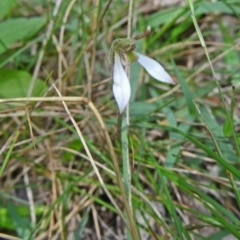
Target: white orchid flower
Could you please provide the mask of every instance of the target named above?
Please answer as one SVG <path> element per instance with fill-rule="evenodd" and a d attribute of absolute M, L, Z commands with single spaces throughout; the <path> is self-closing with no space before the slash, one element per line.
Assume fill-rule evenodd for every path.
<path fill-rule="evenodd" d="M 122 113 L 127 105 L 129 101 L 131 92 L 130 85 L 127 75 L 123 68 L 120 58 L 119 54 L 117 53 L 115 53 L 114 65 L 113 74 L 113 93 L 118 105 L 120 113 Z"/>
<path fill-rule="evenodd" d="M 171 77 L 160 64 L 156 61 L 146 56 L 139 53 L 136 53 L 138 57 L 137 61 L 141 64 L 152 77 L 160 81 L 172 84 L 176 84 L 175 83 Z"/>
<path fill-rule="evenodd" d="M 135 47 L 135 39 L 118 39 L 113 42 L 110 52 L 110 56 L 111 62 L 113 66 L 113 93 L 119 108 L 120 113 L 122 113 L 126 107 L 130 99 L 131 92 L 130 85 L 126 72 L 124 70 L 122 63 L 131 63 L 137 61 L 141 64 L 152 77 L 160 81 L 172 84 L 176 84 L 171 77 L 158 62 L 146 56 L 139 53 L 132 51 Z"/>

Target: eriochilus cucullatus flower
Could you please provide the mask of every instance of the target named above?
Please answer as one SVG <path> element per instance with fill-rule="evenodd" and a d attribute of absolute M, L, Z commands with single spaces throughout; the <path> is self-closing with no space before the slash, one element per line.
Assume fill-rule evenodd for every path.
<path fill-rule="evenodd" d="M 122 113 L 126 107 L 129 101 L 131 93 L 130 84 L 126 73 L 124 70 L 123 65 L 130 64 L 137 61 L 142 65 L 151 76 L 160 81 L 168 83 L 175 84 L 174 80 L 170 76 L 159 63 L 152 59 L 146 56 L 136 52 L 134 50 L 136 47 L 136 42 L 137 40 L 147 36 L 151 30 L 149 26 L 146 31 L 142 34 L 134 38 L 122 38 L 114 40 L 111 46 L 110 53 L 110 59 L 112 67 L 113 87 L 113 93 L 119 108 L 120 113 Z"/>

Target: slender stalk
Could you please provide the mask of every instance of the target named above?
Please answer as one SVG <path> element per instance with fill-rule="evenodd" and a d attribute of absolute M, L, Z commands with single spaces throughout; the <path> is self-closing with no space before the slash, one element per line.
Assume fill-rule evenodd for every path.
<path fill-rule="evenodd" d="M 128 232 L 132 234 L 132 239 L 137 240 L 139 240 L 138 232 L 137 229 L 132 213 L 127 197 L 122 179 L 117 157 L 115 153 L 111 138 L 110 137 L 107 130 L 103 120 L 101 116 L 96 108 L 91 101 L 88 104 L 88 105 L 94 113 L 101 127 L 106 139 L 107 145 L 109 149 L 110 154 L 114 169 L 114 171 L 116 175 L 119 187 L 122 194 L 123 203 L 124 205 L 129 224 L 130 231 Z"/>
<path fill-rule="evenodd" d="M 133 215 L 132 212 L 132 206 L 131 185 L 131 173 L 129 157 L 128 136 L 128 126 L 130 125 L 129 114 L 129 105 L 128 103 L 126 110 L 126 117 L 122 116 L 122 129 L 121 134 L 122 152 L 123 172 L 124 186 L 128 202 L 131 210 L 131 214 Z M 127 38 L 130 39 L 131 37 L 132 15 L 133 7 L 133 0 L 130 0 L 129 3 L 128 21 L 128 25 Z M 127 230 L 127 239 L 129 240 L 133 239 L 133 235 L 131 232 L 132 228 L 131 231 Z M 126 71 L 128 78 L 129 80 L 130 78 L 130 66 L 126 66 Z M 129 218 L 128 221 L 130 220 Z"/>

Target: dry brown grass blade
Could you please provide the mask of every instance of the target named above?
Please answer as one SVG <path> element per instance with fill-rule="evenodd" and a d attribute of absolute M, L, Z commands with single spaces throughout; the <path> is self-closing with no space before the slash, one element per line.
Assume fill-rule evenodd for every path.
<path fill-rule="evenodd" d="M 12 240 L 23 240 L 21 239 L 13 236 L 7 235 L 9 234 L 0 233 L 0 237 L 3 239 Z"/>
<path fill-rule="evenodd" d="M 114 151 L 113 145 L 110 137 L 107 131 L 106 127 L 102 118 L 100 114 L 92 102 L 89 102 L 88 105 L 90 108 L 94 113 L 98 120 L 106 138 L 110 153 L 115 172 L 117 177 L 118 185 L 119 185 L 122 196 L 123 201 L 129 221 L 130 227 L 128 225 L 121 211 L 116 203 L 112 197 L 110 193 L 106 187 L 104 182 L 93 159 L 88 147 L 78 126 L 76 122 L 72 116 L 64 100 L 62 100 L 62 103 L 69 117 L 77 132 L 80 139 L 89 158 L 92 165 L 101 185 L 103 188 L 105 192 L 117 210 L 124 221 L 126 225 L 130 230 L 133 236 L 133 239 L 139 239 L 138 235 L 137 230 L 130 206 L 127 200 L 127 198 L 124 187 L 118 163 L 117 157 Z M 60 97 L 62 97 L 60 92 L 58 90 L 54 84 L 53 86 Z"/>
<path fill-rule="evenodd" d="M 82 97 L 29 97 L 25 97 L 23 98 L 16 98 L 0 99 L 0 103 L 17 102 L 43 102 L 48 101 L 50 102 L 63 101 L 78 102 L 87 103 L 88 100 L 86 98 Z"/>
<path fill-rule="evenodd" d="M 98 220 L 98 216 L 96 208 L 95 209 L 94 205 L 91 206 L 93 219 L 95 227 L 97 238 L 99 240 L 101 240 L 102 239 L 99 225 Z"/>
<path fill-rule="evenodd" d="M 81 132 L 81 131 L 76 122 L 72 116 L 65 102 L 63 100 L 62 103 L 72 123 L 75 128 L 80 139 L 88 156 L 94 170 L 97 176 L 100 183 L 108 197 L 118 212 L 121 217 L 122 217 L 123 221 L 127 224 L 123 215 L 120 209 L 116 203 L 112 196 L 108 190 L 100 174 L 95 162 L 87 145 Z M 61 98 L 61 94 L 58 90 L 55 85 L 53 85 L 56 91 Z M 88 105 L 89 105 L 91 109 L 93 108 L 95 109 L 94 105 L 93 105 L 90 101 Z M 114 154 L 114 155 L 116 159 L 115 152 Z M 100 114 L 97 111 L 98 115 Z M 109 140 L 110 138 L 108 134 Z M 112 146 L 112 150 L 113 152 L 113 148 Z M 103 124 L 103 121 L 102 122 Z M 121 176 L 120 177 L 121 179 Z M 123 184 L 122 185 L 123 187 Z"/>

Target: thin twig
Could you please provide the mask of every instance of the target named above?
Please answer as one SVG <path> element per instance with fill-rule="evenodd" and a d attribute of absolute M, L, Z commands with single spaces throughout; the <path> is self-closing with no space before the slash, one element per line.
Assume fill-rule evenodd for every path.
<path fill-rule="evenodd" d="M 36 217 L 34 205 L 34 199 L 32 190 L 30 186 L 29 176 L 28 175 L 27 171 L 23 171 L 26 173 L 23 174 L 24 178 L 24 180 L 26 187 L 26 191 L 29 203 L 30 212 L 31 220 L 31 221 L 33 225 L 33 228 L 36 224 Z M 24 166 L 24 170 L 26 170 L 26 166 Z"/>
<path fill-rule="evenodd" d="M 30 97 L 31 95 L 36 81 L 40 68 L 43 58 L 45 50 L 45 48 L 49 40 L 52 33 L 53 28 L 54 24 L 54 18 L 56 17 L 59 10 L 60 6 L 62 2 L 62 0 L 56 0 L 55 2 L 55 6 L 53 12 L 53 19 L 51 20 L 50 21 L 48 25 L 45 39 L 44 39 L 42 44 L 42 48 L 40 51 L 38 59 L 36 64 L 35 67 L 31 81 L 31 82 L 30 86 L 28 90 L 28 95 L 26 96 Z"/>
<path fill-rule="evenodd" d="M 0 99 L 0 103 L 17 102 L 49 102 L 62 101 L 77 102 L 81 102 L 86 104 L 88 102 L 87 98 L 81 97 L 27 97 L 25 98 L 16 98 Z"/>
<path fill-rule="evenodd" d="M 92 81 L 95 64 L 96 56 L 96 44 L 97 36 L 96 34 L 98 26 L 98 11 L 100 3 L 100 1 L 99 0 L 95 0 L 95 9 L 93 17 L 92 31 L 92 35 L 91 40 L 92 38 L 93 43 L 91 51 L 91 57 L 90 72 L 90 76 L 88 76 L 88 96 L 89 100 L 91 100 L 92 94 Z"/>
<path fill-rule="evenodd" d="M 62 63 L 64 59 L 63 50 L 63 42 L 64 38 L 65 26 L 66 23 L 71 10 L 73 7 L 76 1 L 77 0 L 71 0 L 71 1 L 68 6 L 65 12 L 62 23 L 59 36 L 59 45 L 58 54 L 59 52 L 58 61 L 58 78 L 61 78 L 62 74 Z M 63 91 L 63 81 L 59 81 L 59 87 L 60 91 Z"/>

